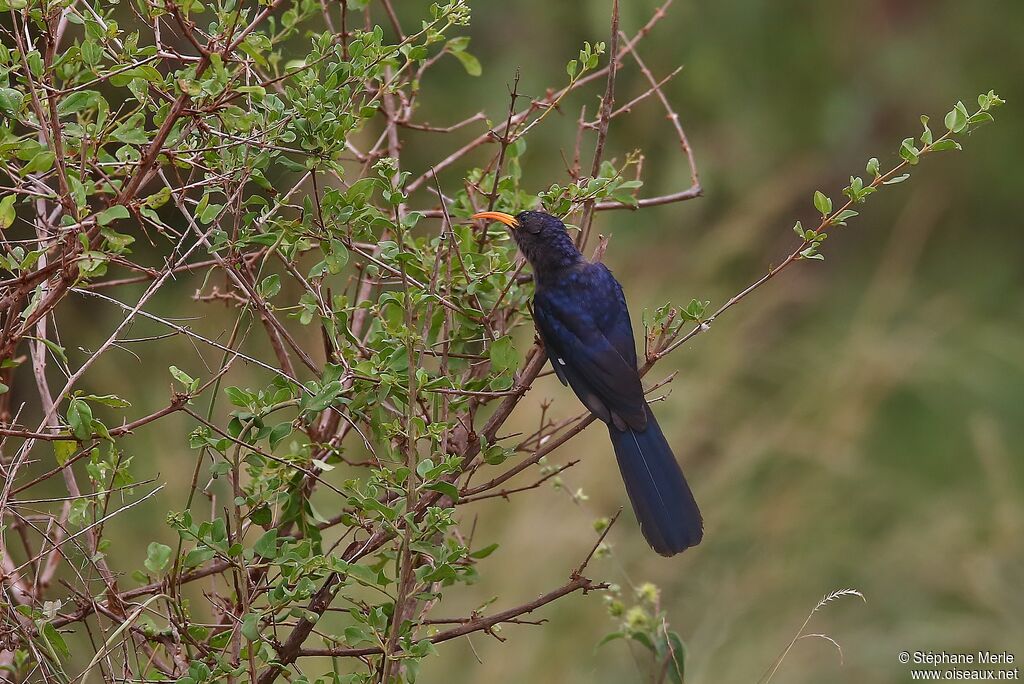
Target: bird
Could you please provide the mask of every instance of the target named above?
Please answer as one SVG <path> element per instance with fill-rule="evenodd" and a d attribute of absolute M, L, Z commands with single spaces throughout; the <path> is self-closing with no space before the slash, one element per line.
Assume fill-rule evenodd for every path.
<path fill-rule="evenodd" d="M 543 346 L 557 378 L 571 389 L 590 412 L 606 424 L 627 494 L 646 540 L 657 553 L 670 557 L 700 543 L 703 536 L 703 521 L 697 504 L 677 460 L 645 398 L 638 369 L 635 342 L 623 288 L 604 264 L 587 260 L 580 252 L 562 220 L 544 211 L 523 211 L 514 216 L 497 210 L 474 213 L 472 219 L 494 220 L 508 226 L 519 249 L 531 266 L 534 281 L 533 316 Z"/>

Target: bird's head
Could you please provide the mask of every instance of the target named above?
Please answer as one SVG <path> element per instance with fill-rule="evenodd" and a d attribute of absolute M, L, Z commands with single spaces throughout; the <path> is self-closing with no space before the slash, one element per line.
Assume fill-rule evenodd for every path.
<path fill-rule="evenodd" d="M 537 211 L 524 211 L 514 216 L 503 212 L 488 211 L 475 214 L 471 218 L 498 221 L 510 227 L 514 238 L 520 250 L 530 263 L 539 278 L 547 274 L 572 265 L 580 261 L 582 257 L 561 219 L 545 212 Z"/>

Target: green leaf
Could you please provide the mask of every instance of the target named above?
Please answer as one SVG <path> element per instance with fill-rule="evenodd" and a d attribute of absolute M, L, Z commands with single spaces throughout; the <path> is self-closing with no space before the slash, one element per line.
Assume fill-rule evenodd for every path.
<path fill-rule="evenodd" d="M 78 443 L 71 440 L 54 440 L 53 447 L 56 462 L 58 466 L 63 466 L 74 456 L 78 449 Z"/>
<path fill-rule="evenodd" d="M 269 299 L 277 295 L 281 289 L 281 283 L 280 276 L 276 274 L 272 274 L 266 278 L 260 283 L 259 292 L 262 297 Z"/>
<path fill-rule="evenodd" d="M 866 168 L 866 172 L 871 175 L 877 177 L 880 172 L 880 164 L 878 159 L 873 157 L 867 163 Z"/>
<path fill-rule="evenodd" d="M 105 226 L 117 219 L 124 219 L 129 218 L 130 214 L 129 210 L 123 205 L 114 205 L 98 214 L 96 219 L 98 224 L 102 226 Z"/>
<path fill-rule="evenodd" d="M 470 557 L 476 559 L 482 559 L 487 557 L 493 553 L 499 547 L 499 543 L 493 543 L 469 554 Z"/>
<path fill-rule="evenodd" d="M 955 133 L 961 132 L 967 125 L 969 114 L 962 102 L 958 102 L 954 109 L 947 113 L 944 119 L 944 123 L 947 129 Z"/>
<path fill-rule="evenodd" d="M 12 118 L 16 118 L 19 111 L 24 100 L 24 95 L 18 91 L 10 88 L 0 87 L 0 112 Z"/>
<path fill-rule="evenodd" d="M 241 407 L 246 407 L 249 405 L 253 398 L 251 394 L 235 386 L 232 386 L 225 389 L 225 392 L 233 405 Z"/>
<path fill-rule="evenodd" d="M 75 113 L 98 104 L 102 98 L 97 91 L 89 90 L 85 90 L 72 93 L 60 101 L 57 108 L 59 115 L 65 115 Z"/>
<path fill-rule="evenodd" d="M 285 439 L 290 436 L 293 430 L 293 426 L 291 422 L 283 422 L 273 427 L 268 438 L 272 450 L 274 449 Z"/>
<path fill-rule="evenodd" d="M 830 198 L 820 191 L 816 190 L 813 197 L 813 203 L 815 207 L 823 216 L 827 216 L 832 210 L 832 202 Z"/>
<path fill-rule="evenodd" d="M 272 523 L 272 511 L 269 505 L 263 504 L 251 511 L 249 515 L 251 521 L 255 524 L 264 527 Z"/>
<path fill-rule="evenodd" d="M 606 635 L 601 639 L 597 645 L 597 649 L 613 641 L 618 640 L 624 639 L 626 637 L 626 633 L 622 631 L 615 631 L 617 632 L 612 632 Z"/>
<path fill-rule="evenodd" d="M 416 470 L 417 474 L 421 479 L 425 478 L 427 474 L 433 469 L 435 465 L 431 459 L 424 459 L 417 464 Z"/>
<path fill-rule="evenodd" d="M 42 337 L 34 337 L 33 339 L 45 344 L 47 349 L 49 349 L 54 358 L 58 358 L 66 364 L 68 364 L 68 355 L 65 351 L 65 349 L 55 342 Z"/>
<path fill-rule="evenodd" d="M 960 144 L 954 140 L 947 139 L 936 142 L 930 147 L 930 151 L 936 152 L 938 151 L 953 150 L 951 149 L 961 150 L 962 148 Z"/>
<path fill-rule="evenodd" d="M 258 541 L 254 544 L 253 549 L 257 554 L 265 558 L 272 558 L 276 557 L 277 547 L 277 536 L 278 534 L 276 529 L 271 529 L 262 535 Z"/>
<path fill-rule="evenodd" d="M 135 238 L 129 235 L 119 233 L 110 228 L 101 228 L 101 233 L 106 240 L 106 244 L 110 251 L 117 254 L 123 254 L 127 253 L 127 248 L 135 242 Z"/>
<path fill-rule="evenodd" d="M 465 50 L 468 46 L 470 42 L 470 36 L 460 36 L 450 39 L 446 44 L 447 49 L 451 52 L 457 52 Z"/>
<path fill-rule="evenodd" d="M 114 408 L 127 408 L 131 406 L 130 402 L 119 397 L 113 394 L 101 395 L 89 394 L 79 395 L 80 399 L 108 406 Z"/>
<path fill-rule="evenodd" d="M 142 145 L 150 141 L 145 130 L 145 118 L 142 114 L 137 114 L 126 120 L 111 133 L 111 137 L 120 142 L 128 144 Z"/>
<path fill-rule="evenodd" d="M 324 410 L 333 404 L 342 390 L 342 383 L 339 381 L 334 381 L 326 384 L 311 397 L 307 395 L 303 399 L 300 407 L 304 410 L 318 412 Z"/>
<path fill-rule="evenodd" d="M 198 216 L 199 221 L 204 224 L 208 224 L 215 220 L 222 210 L 223 209 L 223 205 L 213 203 L 209 203 L 204 207 L 202 211 Z"/>
<path fill-rule="evenodd" d="M 191 391 L 195 389 L 196 380 L 186 373 L 172 364 L 168 369 L 173 378 L 182 384 L 187 389 Z"/>
<path fill-rule="evenodd" d="M 459 492 L 457 487 L 450 483 L 445 481 L 438 481 L 423 486 L 427 490 L 436 491 L 449 498 L 454 502 L 457 502 L 459 497 Z"/>
<path fill-rule="evenodd" d="M 492 365 L 492 369 L 496 372 L 502 372 L 514 369 L 518 367 L 518 355 L 513 346 L 513 342 L 511 337 L 505 336 L 495 341 L 490 347 L 489 354 Z"/>
<path fill-rule="evenodd" d="M 65 641 L 55 627 L 50 623 L 45 623 L 40 632 L 50 646 L 52 650 L 60 659 L 65 660 L 70 658 L 70 652 Z"/>
<path fill-rule="evenodd" d="M 91 409 L 86 402 L 79 399 L 71 399 L 67 413 L 67 419 L 72 431 L 76 438 L 82 441 L 89 439 L 92 435 L 92 423 L 93 417 Z"/>
<path fill-rule="evenodd" d="M 259 616 L 254 613 L 250 613 L 245 616 L 242 622 L 241 634 L 250 641 L 257 641 L 260 639 L 259 624 Z"/>
<path fill-rule="evenodd" d="M 633 632 L 628 635 L 630 639 L 639 643 L 653 653 L 657 652 L 656 646 L 650 638 L 649 635 L 643 632 Z"/>
<path fill-rule="evenodd" d="M 840 212 L 833 220 L 834 223 L 839 224 L 845 223 L 845 221 L 858 215 L 859 215 L 859 212 L 849 209 L 847 209 Z"/>
<path fill-rule="evenodd" d="M 506 461 L 511 454 L 511 451 L 499 445 L 492 445 L 483 452 L 483 458 L 485 462 L 491 465 L 499 465 Z"/>
<path fill-rule="evenodd" d="M 921 142 L 925 145 L 930 145 L 933 141 L 933 135 L 928 125 L 929 117 L 923 114 L 920 118 L 923 128 L 923 132 L 920 138 Z"/>
<path fill-rule="evenodd" d="M 900 157 L 912 165 L 916 165 L 919 160 L 919 152 L 914 145 L 914 139 L 908 137 L 902 141 L 899 153 Z"/>
<path fill-rule="evenodd" d="M 16 217 L 14 206 L 17 196 L 14 194 L 9 194 L 0 199 L 0 230 L 5 229 L 11 226 Z"/>
<path fill-rule="evenodd" d="M 46 173 L 51 169 L 55 160 L 55 154 L 47 150 L 36 153 L 29 162 L 22 167 L 21 171 L 22 175 L 27 175 L 31 173 Z"/>
<path fill-rule="evenodd" d="M 892 185 L 901 183 L 910 178 L 910 174 L 904 174 L 894 177 L 882 183 L 885 185 Z"/>
<path fill-rule="evenodd" d="M 154 573 L 161 573 L 168 565 L 171 557 L 172 551 L 171 547 L 157 542 L 151 542 L 147 548 L 147 557 L 144 563 L 145 567 Z"/>
<path fill-rule="evenodd" d="M 332 240 L 330 246 L 330 252 L 324 257 L 329 271 L 333 276 L 339 274 L 349 260 L 349 252 L 343 243 L 337 240 Z"/>
<path fill-rule="evenodd" d="M 986 111 L 982 111 L 972 116 L 968 119 L 968 125 L 973 126 L 986 122 L 994 121 L 994 117 Z"/>
<path fill-rule="evenodd" d="M 216 554 L 215 550 L 207 546 L 200 546 L 186 554 L 183 561 L 183 567 L 188 568 L 197 567 L 211 560 Z"/>
<path fill-rule="evenodd" d="M 669 631 L 668 636 L 665 657 L 667 661 L 669 678 L 675 684 L 683 684 L 685 677 L 685 666 L 687 655 L 687 650 L 679 635 L 674 631 Z"/>
<path fill-rule="evenodd" d="M 450 53 L 459 60 L 467 74 L 474 77 L 480 76 L 482 73 L 482 68 L 478 59 L 469 53 L 464 51 L 455 51 Z"/>
<path fill-rule="evenodd" d="M 151 83 L 163 83 L 163 77 L 157 69 L 148 65 L 142 65 L 118 73 L 111 76 L 109 80 L 111 84 L 117 87 L 122 87 L 127 86 L 130 82 L 136 78 L 141 78 Z"/>
<path fill-rule="evenodd" d="M 351 646 L 355 646 L 364 643 L 374 643 L 373 635 L 367 627 L 360 625 L 353 625 L 345 628 L 343 632 L 344 638 L 346 643 Z"/>

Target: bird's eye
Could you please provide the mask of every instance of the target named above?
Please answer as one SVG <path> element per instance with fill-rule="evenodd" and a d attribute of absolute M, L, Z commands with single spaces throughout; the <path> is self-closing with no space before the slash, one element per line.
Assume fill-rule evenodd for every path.
<path fill-rule="evenodd" d="M 528 221 L 523 224 L 523 228 L 528 232 L 535 235 L 540 233 L 542 229 L 542 224 L 537 221 Z"/>

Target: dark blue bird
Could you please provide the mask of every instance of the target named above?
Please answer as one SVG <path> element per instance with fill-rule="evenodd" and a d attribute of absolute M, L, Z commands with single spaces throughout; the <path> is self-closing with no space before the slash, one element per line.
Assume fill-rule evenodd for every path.
<path fill-rule="evenodd" d="M 605 265 L 587 261 L 575 245 L 561 220 L 545 212 L 525 211 L 514 217 L 506 213 L 487 211 L 472 217 L 499 221 L 511 227 L 515 241 L 533 268 L 535 287 L 533 306 L 536 325 L 555 373 L 562 383 L 570 386 L 585 406 L 607 425 L 625 487 L 646 540 L 658 553 L 669 557 L 699 543 L 702 538 L 702 518 L 686 480 L 646 400 L 638 372 L 634 337 L 622 288 Z"/>

